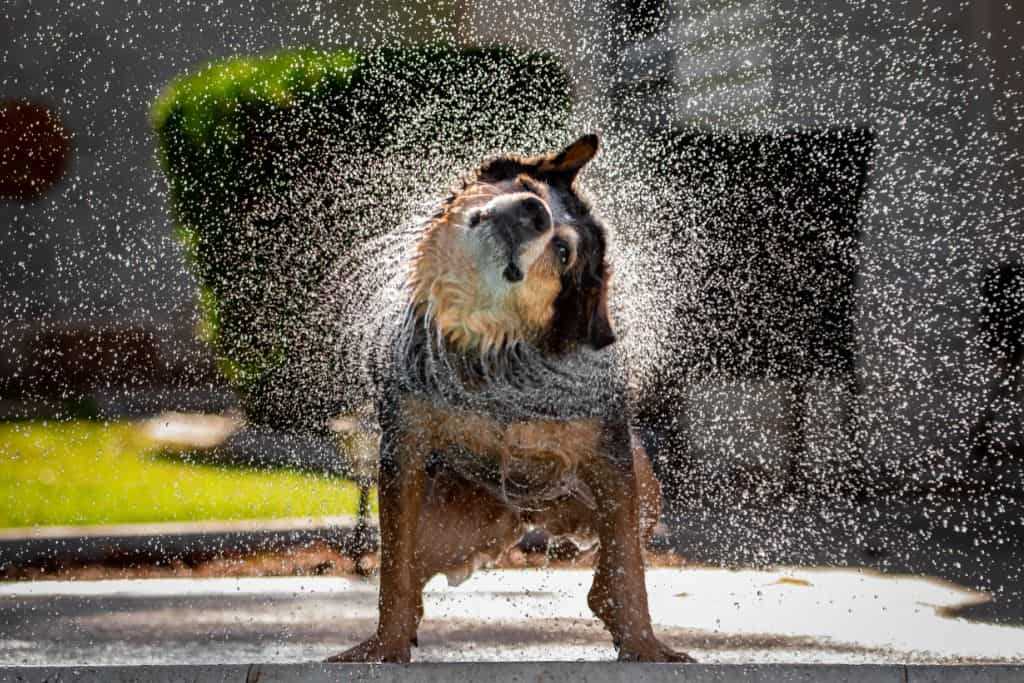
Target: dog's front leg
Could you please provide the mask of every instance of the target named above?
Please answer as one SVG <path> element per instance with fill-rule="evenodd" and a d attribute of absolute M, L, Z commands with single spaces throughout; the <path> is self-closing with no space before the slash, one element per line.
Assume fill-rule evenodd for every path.
<path fill-rule="evenodd" d="M 627 433 L 611 440 L 606 452 L 587 462 L 581 473 L 601 504 L 595 512 L 599 541 L 599 557 L 593 584 L 588 596 L 588 604 L 611 633 L 620 661 L 693 662 L 687 654 L 676 652 L 661 643 L 653 633 L 649 611 L 642 559 L 638 479 Z"/>
<path fill-rule="evenodd" d="M 381 554 L 378 627 L 376 634 L 354 648 L 328 659 L 329 662 L 409 662 L 410 646 L 416 635 L 418 623 L 418 578 L 415 574 L 415 555 L 416 535 L 425 483 L 426 436 L 409 430 L 395 431 L 388 430 L 382 435 L 378 497 L 381 544 Z"/>

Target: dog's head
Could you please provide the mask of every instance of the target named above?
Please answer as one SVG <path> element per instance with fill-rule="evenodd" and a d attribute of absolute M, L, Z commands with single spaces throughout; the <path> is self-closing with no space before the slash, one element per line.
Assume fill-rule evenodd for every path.
<path fill-rule="evenodd" d="M 606 231 L 574 189 L 577 174 L 597 153 L 598 137 L 587 134 L 560 152 L 536 157 L 505 156 L 485 162 L 473 177 L 452 195 L 429 225 L 419 245 L 411 279 L 413 303 L 421 314 L 428 316 L 449 342 L 464 351 L 489 351 L 523 339 L 551 353 L 561 353 L 585 344 L 597 350 L 615 342 L 607 307 L 609 272 L 606 262 Z"/>

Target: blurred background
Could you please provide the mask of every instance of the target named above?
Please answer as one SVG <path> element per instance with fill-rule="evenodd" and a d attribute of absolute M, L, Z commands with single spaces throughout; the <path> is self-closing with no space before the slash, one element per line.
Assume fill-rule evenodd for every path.
<path fill-rule="evenodd" d="M 384 236 L 487 152 L 541 152 L 591 129 L 604 134 L 604 153 L 582 182 L 615 234 L 618 321 L 635 368 L 636 418 L 669 499 L 662 545 L 693 561 L 851 563 L 936 574 L 998 593 L 990 618 L 1021 620 L 1024 301 L 1022 9 L 1011 3 L 910 0 L 902 3 L 637 0 L 374 2 L 95 3 L 78 8 L 16 0 L 4 4 L 0 67 L 0 439 L 0 527 L 330 517 L 372 510 L 373 434 L 363 431 L 361 367 L 348 356 L 355 273 L 377 263 L 352 244 Z M 10 576 L 72 560 L 42 551 L 3 564 Z"/>

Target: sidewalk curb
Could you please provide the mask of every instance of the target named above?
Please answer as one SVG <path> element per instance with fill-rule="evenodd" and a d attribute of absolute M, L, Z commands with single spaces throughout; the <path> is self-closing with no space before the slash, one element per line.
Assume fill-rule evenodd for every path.
<path fill-rule="evenodd" d="M 83 527 L 44 527 L 0 530 L 0 568 L 49 565 L 67 562 L 82 564 L 116 560 L 121 562 L 136 561 L 172 561 L 180 559 L 201 560 L 225 555 L 275 551 L 322 542 L 338 548 L 349 548 L 357 539 L 357 520 L 355 516 L 338 516 L 326 518 L 298 518 L 271 520 L 249 520 L 234 522 L 154 523 Z M 377 542 L 377 528 L 371 523 L 362 531 L 374 549 Z"/>
<path fill-rule="evenodd" d="M 1008 683 L 1024 680 L 1024 666 L 996 665 L 929 666 L 877 665 L 755 664 L 750 665 L 638 664 L 611 662 L 525 662 L 521 663 L 421 663 L 405 665 L 272 664 L 80 667 L 0 667 L 0 682 L 38 683 L 71 680 L 100 683 L 192 681 L 198 683 L 285 683 L 293 681 L 330 682 L 355 680 L 444 682 L 507 681 L 511 682 L 540 681 L 555 683 L 583 680 L 593 683 L 631 682 L 642 683 L 701 683 L 705 682 L 784 683 L 802 682 L 813 683 L 954 683 L 979 682 Z"/>

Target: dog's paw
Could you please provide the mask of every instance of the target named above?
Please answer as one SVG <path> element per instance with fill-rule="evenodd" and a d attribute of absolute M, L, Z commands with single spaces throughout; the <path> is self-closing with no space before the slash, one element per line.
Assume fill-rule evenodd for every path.
<path fill-rule="evenodd" d="M 339 654 L 330 657 L 323 661 L 330 663 L 408 663 L 410 659 L 410 648 L 408 643 L 403 646 L 389 646 L 382 642 L 377 636 L 373 636 L 362 643 Z"/>
<path fill-rule="evenodd" d="M 657 640 L 631 648 L 620 648 L 618 655 L 618 661 L 643 662 L 686 663 L 698 663 L 695 659 L 683 652 L 677 652 Z"/>

